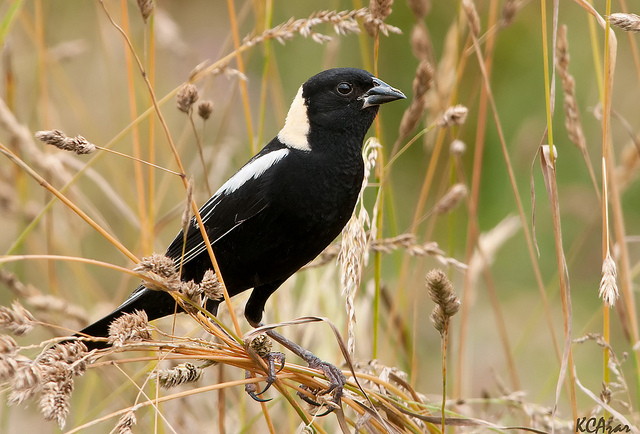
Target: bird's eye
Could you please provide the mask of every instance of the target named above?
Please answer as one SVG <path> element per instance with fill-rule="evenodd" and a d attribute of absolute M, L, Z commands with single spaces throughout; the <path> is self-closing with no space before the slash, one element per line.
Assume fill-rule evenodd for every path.
<path fill-rule="evenodd" d="M 347 95 L 351 93 L 354 87 L 350 84 L 345 82 L 341 82 L 343 83 L 338 84 L 337 89 L 338 92 L 343 95 Z"/>

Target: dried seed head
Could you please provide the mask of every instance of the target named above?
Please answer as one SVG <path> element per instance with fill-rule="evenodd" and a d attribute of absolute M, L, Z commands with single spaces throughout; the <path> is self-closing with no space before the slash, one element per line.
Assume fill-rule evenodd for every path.
<path fill-rule="evenodd" d="M 34 134 L 36 138 L 45 143 L 56 147 L 62 150 L 74 152 L 79 155 L 88 154 L 93 152 L 97 149 L 95 145 L 87 141 L 84 137 L 79 135 L 75 137 L 67 137 L 65 133 L 59 130 L 53 130 L 49 131 L 39 131 Z"/>
<path fill-rule="evenodd" d="M 179 110 L 185 113 L 189 113 L 193 104 L 197 101 L 199 97 L 198 92 L 196 88 L 193 84 L 189 83 L 185 83 L 178 91 L 176 95 L 177 102 L 177 106 Z"/>
<path fill-rule="evenodd" d="M 146 23 L 149 17 L 153 11 L 155 7 L 155 1 L 153 0 L 137 0 L 137 3 L 144 21 Z"/>
<path fill-rule="evenodd" d="M 411 39 L 410 41 L 412 49 L 413 54 L 417 59 L 422 60 L 427 60 L 430 58 L 431 50 L 431 46 L 427 29 L 426 24 L 421 20 L 416 23 L 413 28 L 411 34 Z"/>
<path fill-rule="evenodd" d="M 270 339 L 264 334 L 260 334 L 253 338 L 249 344 L 250 346 L 261 358 L 266 356 L 267 354 L 271 352 L 272 348 L 272 343 Z"/>
<path fill-rule="evenodd" d="M 436 305 L 432 311 L 430 315 L 430 319 L 435 329 L 441 334 L 445 333 L 447 319 L 440 305 Z"/>
<path fill-rule="evenodd" d="M 208 100 L 204 100 L 206 101 L 201 101 L 198 105 L 198 114 L 203 120 L 207 120 L 211 115 L 213 112 L 213 103 Z"/>
<path fill-rule="evenodd" d="M 87 363 L 85 357 L 88 350 L 85 344 L 79 340 L 62 344 L 57 344 L 43 352 L 36 360 L 42 366 L 50 367 L 54 370 L 61 370 L 68 371 L 68 375 L 82 375 L 86 370 Z M 66 376 L 66 372 L 59 375 L 54 375 L 55 377 Z M 47 375 L 52 376 L 50 371 Z"/>
<path fill-rule="evenodd" d="M 9 405 L 14 405 L 23 403 L 23 402 L 32 398 L 40 391 L 40 386 L 42 382 L 42 371 L 39 364 L 30 361 L 25 363 L 21 363 L 15 374 L 11 379 L 11 385 L 10 383 L 11 392 L 8 398 Z"/>
<path fill-rule="evenodd" d="M 164 255 L 155 253 L 150 256 L 143 257 L 141 261 L 134 267 L 133 271 L 140 272 L 150 272 L 164 278 L 169 278 L 173 277 L 177 274 L 174 262 L 174 260 Z"/>
<path fill-rule="evenodd" d="M 203 291 L 202 291 L 201 287 L 192 280 L 187 282 L 181 282 L 180 286 L 178 291 L 197 306 L 201 306 L 202 302 L 201 296 Z M 186 302 L 184 307 L 186 311 L 195 314 L 198 312 L 198 309 L 191 305 Z"/>
<path fill-rule="evenodd" d="M 61 429 L 64 427 L 69 410 L 69 400 L 74 388 L 73 380 L 69 379 L 65 381 L 50 381 L 43 384 L 42 389 L 42 394 L 40 398 L 39 405 L 40 411 L 44 416 L 45 420 L 50 421 L 55 420 Z"/>
<path fill-rule="evenodd" d="M 0 306 L 0 328 L 6 329 L 19 336 L 23 335 L 31 331 L 36 323 L 36 321 L 32 314 L 27 310 L 17 301 L 15 301 L 10 308 L 4 306 Z"/>
<path fill-rule="evenodd" d="M 558 73 L 561 78 L 564 95 L 564 100 L 563 105 L 565 116 L 565 124 L 569 138 L 584 154 L 586 151 L 586 140 L 583 133 L 580 114 L 575 96 L 575 80 L 568 71 L 570 57 L 568 49 L 567 32 L 567 26 L 563 25 L 559 28 L 556 47 L 557 68 Z"/>
<path fill-rule="evenodd" d="M 467 16 L 468 21 L 470 30 L 474 36 L 478 37 L 480 30 L 480 21 L 474 2 L 471 0 L 463 0 L 462 3 L 463 8 Z"/>
<path fill-rule="evenodd" d="M 504 28 L 511 25 L 519 8 L 518 0 L 505 0 L 502 11 L 502 17 L 500 22 L 500 26 Z"/>
<path fill-rule="evenodd" d="M 418 20 L 422 20 L 429 12 L 431 7 L 431 3 L 430 0 L 408 0 L 408 4 L 414 15 Z"/>
<path fill-rule="evenodd" d="M 617 276 L 617 270 L 615 262 L 608 252 L 602 264 L 602 277 L 599 288 L 599 295 L 603 300 L 606 306 L 610 307 L 614 306 L 616 301 L 619 296 L 619 293 L 616 280 Z"/>
<path fill-rule="evenodd" d="M 122 415 L 114 429 L 115 434 L 133 434 L 132 427 L 137 424 L 137 420 L 134 412 L 135 411 L 131 410 L 126 413 Z"/>
<path fill-rule="evenodd" d="M 19 348 L 15 340 L 11 336 L 7 335 L 0 335 L 0 354 L 9 354 L 13 355 L 16 354 Z"/>
<path fill-rule="evenodd" d="M 462 156 L 466 151 L 466 144 L 462 141 L 458 139 L 455 139 L 450 145 L 450 153 L 455 156 Z"/>
<path fill-rule="evenodd" d="M 433 269 L 426 275 L 426 284 L 430 298 L 438 305 L 440 306 L 445 317 L 451 317 L 460 309 L 460 301 L 453 289 L 453 285 L 449 280 L 444 272 L 439 269 Z"/>
<path fill-rule="evenodd" d="M 160 386 L 166 389 L 178 386 L 185 383 L 198 381 L 202 377 L 203 373 L 202 369 L 190 363 L 183 363 L 171 369 L 159 370 L 154 376 L 158 379 Z"/>
<path fill-rule="evenodd" d="M 399 131 L 400 138 L 406 138 L 415 128 L 422 118 L 425 109 L 427 105 L 426 93 L 431 87 L 433 79 L 434 70 L 430 63 L 426 60 L 422 60 L 417 67 L 416 74 L 413 81 L 413 98 L 409 107 L 405 112 L 401 121 Z"/>
<path fill-rule="evenodd" d="M 437 214 L 444 214 L 449 212 L 459 205 L 459 204 L 467 195 L 467 186 L 461 183 L 457 183 L 452 186 L 449 189 L 439 202 L 435 206 L 433 211 Z"/>
<path fill-rule="evenodd" d="M 109 326 L 109 343 L 115 347 L 123 345 L 130 342 L 138 342 L 152 339 L 151 328 L 148 322 L 148 318 L 145 311 L 136 310 L 134 313 L 126 313 L 113 321 Z"/>
<path fill-rule="evenodd" d="M 222 285 L 219 281 L 217 276 L 213 270 L 209 269 L 205 273 L 200 285 L 204 294 L 209 300 L 213 300 L 218 301 L 223 299 L 224 297 L 223 289 Z"/>
<path fill-rule="evenodd" d="M 630 32 L 640 32 L 640 16 L 633 14 L 618 13 L 614 13 L 608 16 L 610 23 L 615 26 L 619 27 L 624 30 Z"/>
<path fill-rule="evenodd" d="M 468 109 L 464 106 L 460 105 L 457 105 L 450 107 L 446 110 L 441 118 L 437 122 L 438 125 L 443 127 L 446 126 L 460 125 L 464 123 L 468 114 Z"/>
<path fill-rule="evenodd" d="M 14 354 L 0 354 L 0 382 L 4 382 L 9 380 L 14 377 L 15 373 L 18 368 L 18 363 Z"/>
<path fill-rule="evenodd" d="M 369 10 L 373 18 L 383 20 L 387 18 L 391 14 L 392 10 L 391 7 L 393 3 L 393 0 L 370 0 L 369 6 Z"/>

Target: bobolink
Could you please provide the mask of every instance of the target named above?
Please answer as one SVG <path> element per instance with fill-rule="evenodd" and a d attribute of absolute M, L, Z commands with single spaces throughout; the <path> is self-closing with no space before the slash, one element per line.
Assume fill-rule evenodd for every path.
<path fill-rule="evenodd" d="M 366 71 L 352 68 L 339 68 L 324 71 L 310 78 L 299 89 L 286 118 L 285 124 L 277 136 L 230 178 L 199 210 L 230 297 L 253 288 L 245 308 L 245 317 L 254 328 L 261 324 L 265 304 L 270 295 L 289 277 L 314 258 L 338 236 L 353 212 L 363 180 L 364 164 L 361 154 L 364 138 L 378 111 L 380 104 L 404 98 L 403 93 L 389 86 Z M 175 300 L 166 292 L 148 289 L 141 284 L 123 304 L 110 314 L 82 330 L 79 335 L 107 337 L 109 324 L 124 313 L 143 310 L 151 320 L 173 314 L 176 308 Z M 194 217 L 187 230 L 185 254 L 182 258 L 184 236 L 181 230 L 164 254 L 173 260 L 177 270 L 182 265 L 180 279 L 199 283 L 207 270 L 213 267 L 198 225 Z M 217 314 L 219 301 L 207 300 L 206 309 Z M 88 348 L 104 348 L 107 343 L 86 341 Z M 320 362 L 315 358 L 306 362 Z"/>

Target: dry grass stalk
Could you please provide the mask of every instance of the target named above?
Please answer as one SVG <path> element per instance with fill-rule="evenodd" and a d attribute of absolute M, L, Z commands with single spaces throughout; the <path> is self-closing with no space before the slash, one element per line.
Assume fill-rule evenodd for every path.
<path fill-rule="evenodd" d="M 464 106 L 459 104 L 450 107 L 446 110 L 442 116 L 437 122 L 438 126 L 445 127 L 456 125 L 462 125 L 466 120 L 468 113 L 468 109 Z"/>
<path fill-rule="evenodd" d="M 449 189 L 445 194 L 435 206 L 433 211 L 437 214 L 445 214 L 456 208 L 459 204 L 467 195 L 467 188 L 465 184 L 457 183 L 452 186 Z"/>
<path fill-rule="evenodd" d="M 412 12 L 417 20 L 423 20 L 429 12 L 431 8 L 431 0 L 408 0 L 408 4 Z"/>
<path fill-rule="evenodd" d="M 193 84 L 189 83 L 185 83 L 177 92 L 176 97 L 177 108 L 181 111 L 185 113 L 189 113 L 193 104 L 198 100 L 199 96 L 197 89 Z"/>
<path fill-rule="evenodd" d="M 155 8 L 155 1 L 153 0 L 137 0 L 138 7 L 140 11 L 144 21 L 146 23 L 149 17 L 153 12 Z"/>
<path fill-rule="evenodd" d="M 145 311 L 136 310 L 134 313 L 126 313 L 113 321 L 109 326 L 109 343 L 115 347 L 121 346 L 127 343 L 144 341 L 152 339 L 151 328 L 149 324 L 147 315 Z"/>
<path fill-rule="evenodd" d="M 167 389 L 175 387 L 179 385 L 198 381 L 202 378 L 203 370 L 191 363 L 185 363 L 176 366 L 170 369 L 159 370 L 153 375 L 157 379 L 161 387 Z"/>
<path fill-rule="evenodd" d="M 201 101 L 198 105 L 198 115 L 204 120 L 208 120 L 211 115 L 213 112 L 213 103 L 209 100 L 204 100 L 206 101 Z"/>
<path fill-rule="evenodd" d="M 635 14 L 619 13 L 614 13 L 608 16 L 611 25 L 617 26 L 624 30 L 628 32 L 640 32 L 640 16 Z"/>
<path fill-rule="evenodd" d="M 62 313 L 66 317 L 74 319 L 83 324 L 88 323 L 88 315 L 84 309 L 65 300 L 51 295 L 45 295 L 31 284 L 25 284 L 20 281 L 15 274 L 4 269 L 0 269 L 0 282 L 5 285 L 19 298 L 24 300 L 31 306 L 32 310 L 45 313 L 57 312 Z"/>
<path fill-rule="evenodd" d="M 25 334 L 31 331 L 36 323 L 35 319 L 31 313 L 21 305 L 19 301 L 14 301 L 11 308 L 0 306 L 0 328 L 11 331 L 14 334 L 20 336 Z"/>
<path fill-rule="evenodd" d="M 602 269 L 602 277 L 599 288 L 599 297 L 602 298 L 607 307 L 611 307 L 615 305 L 615 303 L 619 296 L 619 291 L 617 285 L 617 270 L 616 265 L 609 252 L 607 254 L 603 262 Z"/>
<path fill-rule="evenodd" d="M 358 33 L 360 31 L 357 20 L 361 20 L 366 23 L 369 22 L 371 28 L 375 27 L 386 36 L 390 33 L 401 33 L 400 29 L 373 18 L 367 9 L 363 8 L 358 10 L 335 12 L 337 11 L 323 11 L 314 13 L 308 18 L 295 20 L 292 18 L 286 22 L 266 31 L 255 37 L 245 39 L 244 44 L 247 48 L 271 39 L 275 39 L 282 44 L 291 39 L 297 34 L 307 37 L 311 37 L 315 42 L 322 43 L 326 42 L 332 39 L 330 36 L 318 33 L 312 29 L 319 24 L 326 23 L 331 24 L 335 32 L 339 35 L 345 35 L 351 33 Z"/>
<path fill-rule="evenodd" d="M 616 181 L 623 188 L 636 178 L 638 170 L 640 167 L 640 147 L 635 143 L 630 143 L 623 148 L 621 152 L 620 162 L 615 171 Z"/>
<path fill-rule="evenodd" d="M 348 347 L 350 354 L 354 354 L 355 348 L 355 335 L 354 330 L 356 319 L 354 300 L 361 281 L 362 270 L 368 258 L 368 240 L 365 226 L 371 226 L 370 218 L 362 201 L 363 193 L 367 185 L 369 176 L 377 158 L 377 151 L 381 146 L 376 138 L 371 138 L 365 145 L 363 151 L 363 157 L 365 161 L 365 173 L 358 201 L 359 205 L 359 211 L 357 206 L 351 218 L 342 232 L 342 242 L 338 257 L 341 267 L 341 277 L 342 293 L 345 297 L 346 307 L 348 318 Z"/>
<path fill-rule="evenodd" d="M 415 128 L 422 118 L 427 105 L 427 92 L 432 86 L 434 70 L 428 60 L 422 60 L 418 65 L 413 82 L 413 98 L 410 105 L 404 113 L 399 128 L 399 140 L 406 138 Z"/>
<path fill-rule="evenodd" d="M 79 155 L 90 154 L 96 150 L 96 146 L 86 140 L 83 136 L 67 137 L 65 133 L 59 130 L 51 130 L 49 131 L 39 131 L 34 134 L 36 138 L 45 143 L 56 147 L 62 150 L 74 152 Z"/>
<path fill-rule="evenodd" d="M 471 0 L 462 0 L 462 6 L 467 16 L 470 31 L 474 36 L 478 37 L 480 33 L 480 21 L 474 2 Z"/>
<path fill-rule="evenodd" d="M 133 434 L 132 427 L 137 424 L 137 419 L 133 410 L 131 410 L 126 413 L 122 415 L 118 422 L 113 431 L 116 434 Z"/>

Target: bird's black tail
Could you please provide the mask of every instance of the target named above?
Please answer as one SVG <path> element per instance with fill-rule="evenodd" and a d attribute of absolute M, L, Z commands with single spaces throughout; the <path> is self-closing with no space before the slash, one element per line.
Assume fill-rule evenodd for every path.
<path fill-rule="evenodd" d="M 126 313 L 132 313 L 136 311 L 144 311 L 150 321 L 156 319 L 173 314 L 175 312 L 182 312 L 182 309 L 176 306 L 175 300 L 166 292 L 147 289 L 141 284 L 124 303 L 111 313 L 83 329 L 73 336 L 80 337 L 84 336 L 103 337 L 109 337 L 109 325 L 116 319 Z M 106 348 L 110 345 L 106 342 L 83 341 L 89 350 Z"/>
<path fill-rule="evenodd" d="M 116 319 L 126 313 L 132 313 L 136 311 L 144 311 L 147 315 L 149 321 L 184 311 L 178 306 L 172 296 L 163 291 L 152 290 L 140 285 L 124 303 L 111 313 L 101 319 L 86 327 L 75 335 L 75 337 L 89 336 L 105 338 L 109 336 L 109 326 Z M 83 341 L 89 350 L 106 348 L 110 346 L 106 341 Z M 219 303 L 219 301 L 207 300 L 206 309 L 216 316 Z"/>

